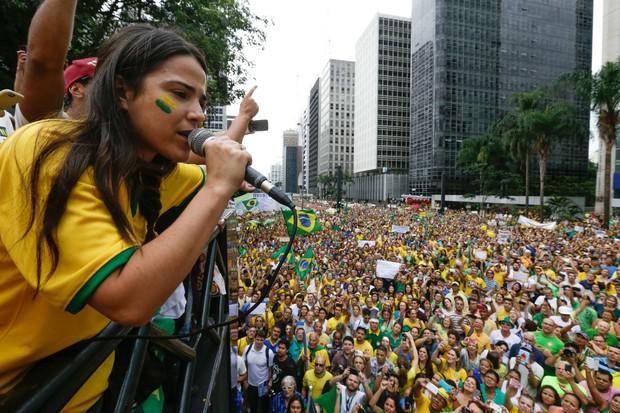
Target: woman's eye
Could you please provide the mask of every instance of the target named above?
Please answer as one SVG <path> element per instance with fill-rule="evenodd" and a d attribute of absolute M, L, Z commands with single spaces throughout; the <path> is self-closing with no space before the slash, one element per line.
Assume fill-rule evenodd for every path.
<path fill-rule="evenodd" d="M 175 91 L 174 94 L 178 97 L 182 99 L 185 99 L 187 96 L 186 92 L 182 91 Z"/>

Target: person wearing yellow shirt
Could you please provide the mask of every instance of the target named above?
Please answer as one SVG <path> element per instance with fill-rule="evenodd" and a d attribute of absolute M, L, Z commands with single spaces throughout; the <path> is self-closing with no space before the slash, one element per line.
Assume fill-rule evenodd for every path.
<path fill-rule="evenodd" d="M 255 337 L 256 333 L 256 327 L 250 326 L 247 331 L 245 336 L 238 340 L 238 354 L 243 354 L 244 351 L 247 346 L 251 343 L 252 343 Z"/>
<path fill-rule="evenodd" d="M 477 276 L 473 271 L 477 271 L 474 270 L 465 276 L 465 293 L 467 296 L 471 295 L 473 289 L 479 289 L 483 290 L 486 288 L 486 284 L 482 278 Z"/>
<path fill-rule="evenodd" d="M 325 384 L 334 376 L 326 370 L 326 360 L 324 356 L 317 356 L 315 360 L 313 368 L 308 369 L 303 376 L 303 384 L 302 393 L 305 400 L 310 390 L 310 387 L 312 391 L 311 396 L 314 399 L 318 398 L 322 394 Z"/>
<path fill-rule="evenodd" d="M 308 336 L 308 348 L 307 346 L 308 354 L 308 367 L 313 368 L 318 357 L 322 357 L 327 367 L 331 367 L 329 355 L 327 351 L 323 346 L 319 344 L 319 335 L 315 332 L 311 332 Z"/>
<path fill-rule="evenodd" d="M 357 351 L 361 351 L 366 359 L 370 359 L 373 353 L 373 348 L 370 342 L 366 340 L 366 329 L 362 326 L 357 326 L 355 333 L 355 338 L 354 349 Z"/>
<path fill-rule="evenodd" d="M 346 326 L 346 316 L 343 312 L 343 307 L 341 303 L 336 303 L 334 310 L 334 316 L 327 320 L 327 333 L 330 334 L 334 331 L 339 323 L 344 323 Z"/>
<path fill-rule="evenodd" d="M 212 139 L 205 146 L 205 158 L 195 161 L 208 164 L 209 173 L 206 177 L 202 167 L 184 163 L 191 157 L 186 135 L 203 124 L 206 98 L 206 65 L 202 52 L 173 31 L 147 26 L 132 26 L 117 32 L 101 48 L 95 76 L 90 86 L 88 116 L 79 121 L 56 119 L 32 123 L 18 130 L 0 145 L 0 317 L 0 396 L 9 393 L 42 360 L 100 333 L 111 320 L 123 325 L 139 326 L 147 323 L 187 276 L 210 238 L 232 194 L 241 187 L 250 156 L 240 144 L 249 122 L 259 109 L 249 93 L 241 104 L 244 108 L 224 136 Z M 86 411 L 96 403 L 107 387 L 114 357 L 110 355 L 80 388 L 63 411 Z M 165 229 L 154 229 L 158 218 L 169 211 L 184 211 Z"/>
<path fill-rule="evenodd" d="M 425 393 L 426 386 L 429 382 L 427 378 L 423 377 L 416 377 L 412 390 L 412 395 L 416 405 L 416 413 L 438 413 L 443 412 L 443 410 L 449 407 L 450 401 L 450 395 L 443 388 L 439 388 L 438 391 L 429 398 Z"/>
<path fill-rule="evenodd" d="M 473 331 L 470 338 L 476 341 L 479 352 L 490 349 L 490 339 L 488 335 L 483 331 L 484 327 L 484 323 L 482 319 L 478 318 L 473 321 Z"/>

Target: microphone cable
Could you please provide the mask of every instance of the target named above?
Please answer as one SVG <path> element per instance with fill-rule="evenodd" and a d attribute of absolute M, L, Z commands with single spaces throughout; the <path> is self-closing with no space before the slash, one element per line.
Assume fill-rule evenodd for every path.
<path fill-rule="evenodd" d="M 297 232 L 298 219 L 295 206 L 291 209 L 293 218 L 293 230 L 289 237 L 288 243 L 284 252 L 280 257 L 279 261 L 276 267 L 267 278 L 267 283 L 257 302 L 244 312 L 239 314 L 237 317 L 220 323 L 212 324 L 191 331 L 187 333 L 168 335 L 148 335 L 130 334 L 106 337 L 100 337 L 96 336 L 82 341 L 83 343 L 102 341 L 132 339 L 136 340 L 140 339 L 157 340 L 168 340 L 188 338 L 207 332 L 212 329 L 218 328 L 237 323 L 243 323 L 249 314 L 250 314 L 267 298 L 273 287 L 276 278 L 283 264 L 286 260 L 292 248 Z"/>

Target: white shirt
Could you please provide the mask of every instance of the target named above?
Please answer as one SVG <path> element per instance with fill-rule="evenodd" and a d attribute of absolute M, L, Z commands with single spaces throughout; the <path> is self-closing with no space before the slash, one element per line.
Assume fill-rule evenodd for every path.
<path fill-rule="evenodd" d="M 247 361 L 248 383 L 249 385 L 257 387 L 269 379 L 269 375 L 270 369 L 273 364 L 274 355 L 273 351 L 269 351 L 269 361 L 267 364 L 267 358 L 265 353 L 269 349 L 263 344 L 260 350 L 256 350 L 255 345 L 248 345 L 244 351 L 243 357 L 244 361 Z"/>
<path fill-rule="evenodd" d="M 508 337 L 504 337 L 501 332 L 501 330 L 493 330 L 489 336 L 491 343 L 491 344 L 495 345 L 498 341 L 505 341 L 508 345 L 509 350 L 514 344 L 517 344 L 521 342 L 521 339 L 517 336 L 511 332 L 509 336 Z"/>
<path fill-rule="evenodd" d="M 351 396 L 348 395 L 346 388 L 341 390 L 340 399 L 340 413 L 350 413 L 355 405 L 362 403 L 365 397 L 365 392 L 358 390 Z"/>
<path fill-rule="evenodd" d="M 554 311 L 557 311 L 557 299 L 555 298 L 550 298 L 552 299 L 547 299 L 547 300 L 551 307 Z M 546 298 L 543 294 L 536 299 L 535 304 L 537 306 L 541 306 L 545 300 Z"/>
<path fill-rule="evenodd" d="M 14 127 L 13 123 L 14 119 L 12 115 L 8 112 L 4 110 L 4 115 L 0 117 L 0 144 L 6 140 L 14 131 Z"/>

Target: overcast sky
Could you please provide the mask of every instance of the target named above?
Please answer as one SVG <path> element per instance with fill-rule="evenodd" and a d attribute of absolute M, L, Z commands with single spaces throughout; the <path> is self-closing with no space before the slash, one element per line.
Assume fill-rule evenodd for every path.
<path fill-rule="evenodd" d="M 271 165 L 281 160 L 282 152 L 282 132 L 287 129 L 296 129 L 301 114 L 306 107 L 310 89 L 329 59 L 355 60 L 355 43 L 375 14 L 379 13 L 399 16 L 410 17 L 412 0 L 249 0 L 250 7 L 257 14 L 271 19 L 273 23 L 266 29 L 266 39 L 263 50 L 254 49 L 246 50 L 246 57 L 256 65 L 249 70 L 249 80 L 246 89 L 255 84 L 259 86 L 254 95 L 261 109 L 255 119 L 269 119 L 269 131 L 255 134 L 246 138 L 245 143 L 253 157 L 253 165 L 267 176 Z M 602 0 L 594 0 L 594 30 L 593 69 L 600 67 L 600 56 Z M 228 114 L 236 114 L 239 106 L 233 105 L 228 108 Z"/>

